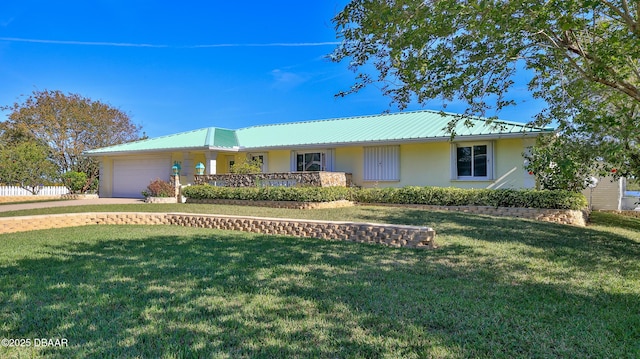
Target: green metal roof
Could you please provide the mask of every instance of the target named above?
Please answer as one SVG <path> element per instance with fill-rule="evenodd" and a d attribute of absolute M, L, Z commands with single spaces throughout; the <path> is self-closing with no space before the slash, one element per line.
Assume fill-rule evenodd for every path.
<path fill-rule="evenodd" d="M 294 146 L 315 145 L 358 144 L 372 142 L 401 142 L 427 140 L 448 140 L 451 136 L 446 130 L 447 124 L 460 115 L 446 114 L 436 111 L 415 111 L 399 113 L 303 122 L 257 126 L 236 130 L 238 141 L 242 147 L 253 148 L 288 147 Z M 520 136 L 527 133 L 549 132 L 553 129 L 531 127 L 521 123 L 495 120 L 490 123 L 487 119 L 473 117 L 469 119 L 474 126 L 468 127 L 460 120 L 455 128 L 456 138 L 465 137 L 480 137 L 493 138 L 514 135 Z"/>
<path fill-rule="evenodd" d="M 230 150 L 249 149 L 284 148 L 311 146 L 359 144 L 387 142 L 403 142 L 448 140 L 451 136 L 446 130 L 448 123 L 458 117 L 456 115 L 427 110 L 346 118 L 254 126 L 235 130 L 220 129 L 213 127 L 88 151 L 89 154 L 189 149 L 226 149 Z M 460 120 L 455 128 L 456 139 L 513 137 L 527 134 L 534 135 L 545 132 L 553 132 L 551 128 L 532 127 L 521 123 L 498 120 L 490 122 L 484 118 L 470 117 L 473 126 L 468 127 Z"/>
<path fill-rule="evenodd" d="M 132 152 L 145 152 L 174 150 L 197 149 L 231 149 L 238 146 L 235 131 L 231 130 L 211 127 L 154 138 L 86 151 L 86 154 L 93 155 Z"/>

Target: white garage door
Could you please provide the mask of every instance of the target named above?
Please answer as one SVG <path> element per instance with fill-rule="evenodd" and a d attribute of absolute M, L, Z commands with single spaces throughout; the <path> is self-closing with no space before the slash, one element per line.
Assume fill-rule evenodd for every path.
<path fill-rule="evenodd" d="M 148 158 L 126 159 L 114 159 L 113 166 L 113 197 L 122 197 L 139 198 L 143 197 L 141 193 L 151 181 L 157 178 L 164 180 L 169 180 L 171 173 L 171 167 L 172 165 L 170 157 L 146 157 Z"/>

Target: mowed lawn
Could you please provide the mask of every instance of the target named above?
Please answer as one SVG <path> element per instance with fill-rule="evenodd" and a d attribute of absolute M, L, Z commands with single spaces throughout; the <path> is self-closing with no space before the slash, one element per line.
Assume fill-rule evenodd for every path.
<path fill-rule="evenodd" d="M 0 347 L 0 357 L 47 357 L 240 358 L 244 357 L 323 358 L 640 358 L 640 220 L 594 212 L 592 226 L 581 228 L 505 218 L 393 208 L 359 207 L 331 210 L 289 211 L 246 207 L 179 205 L 171 206 L 134 205 L 99 208 L 105 210 L 211 212 L 429 225 L 437 229 L 438 250 L 394 249 L 373 245 L 166 226 L 93 226 L 0 235 L 0 338 L 65 338 L 69 346 L 63 347 Z"/>

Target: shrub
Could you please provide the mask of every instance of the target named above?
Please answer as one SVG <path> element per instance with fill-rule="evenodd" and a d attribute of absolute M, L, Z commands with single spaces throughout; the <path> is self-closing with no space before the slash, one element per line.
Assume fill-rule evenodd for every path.
<path fill-rule="evenodd" d="M 175 193 L 174 186 L 168 182 L 160 179 L 152 180 L 145 190 L 142 191 L 142 195 L 146 197 L 173 197 Z"/>
<path fill-rule="evenodd" d="M 511 207 L 565 209 L 584 209 L 587 205 L 586 199 L 582 194 L 573 192 L 556 190 L 472 189 L 409 186 L 400 188 L 364 188 L 326 187 L 218 187 L 207 185 L 198 185 L 185 188 L 183 193 L 186 197 L 196 199 L 225 199 L 318 202 L 341 200 L 351 200 L 363 203 L 405 204 L 416 204 L 446 206 L 461 206 L 470 205 L 500 207 Z"/>
<path fill-rule="evenodd" d="M 243 161 L 234 163 L 230 169 L 230 173 L 239 174 L 253 174 L 262 172 L 262 162 L 256 159 L 252 160 L 244 159 Z"/>
<path fill-rule="evenodd" d="M 83 172 L 71 171 L 64 173 L 61 177 L 62 182 L 69 191 L 74 194 L 79 193 L 84 193 L 90 190 L 96 190 L 97 188 L 98 181 L 94 180 L 89 185 L 88 180 L 89 180 L 87 174 Z"/>
<path fill-rule="evenodd" d="M 547 208 L 552 209 L 583 209 L 587 207 L 587 200 L 582 194 L 568 191 L 556 190 L 529 190 L 501 189 L 497 190 L 487 189 L 469 189 L 434 187 L 421 187 L 410 186 L 401 188 L 367 188 L 355 190 L 352 197 L 356 201 L 363 203 L 384 203 L 407 204 L 418 204 L 444 206 L 458 206 L 471 205 L 501 207 Z"/>
<path fill-rule="evenodd" d="M 351 192 L 349 188 L 341 187 L 219 187 L 208 185 L 197 185 L 187 187 L 183 189 L 183 195 L 189 198 L 198 199 L 226 199 L 249 200 L 288 201 L 309 202 L 322 202 L 349 199 Z"/>

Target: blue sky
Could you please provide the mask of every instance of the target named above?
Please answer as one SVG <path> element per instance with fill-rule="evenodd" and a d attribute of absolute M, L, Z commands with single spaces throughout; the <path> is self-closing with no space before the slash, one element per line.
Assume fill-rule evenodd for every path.
<path fill-rule="evenodd" d="M 212 126 L 232 129 L 262 124 L 375 114 L 396 109 L 375 87 L 344 98 L 335 98 L 334 94 L 347 89 L 355 81 L 355 74 L 347 69 L 347 63 L 333 63 L 325 59 L 338 41 L 330 19 L 347 4 L 347 0 L 299 1 L 160 1 L 122 0 L 63 1 L 5 0 L 0 3 L 0 105 L 8 105 L 37 90 L 59 90 L 78 94 L 107 103 L 125 112 L 152 137 Z M 498 114 L 501 119 L 526 122 L 540 110 L 541 103 L 531 100 L 523 82 L 517 84 L 511 95 L 521 104 Z M 446 111 L 462 112 L 465 108 L 452 103 Z M 424 108 L 439 110 L 442 103 L 434 101 Z M 5 112 L 0 115 L 0 121 L 7 117 Z M 423 108 L 413 105 L 409 109 Z"/>

